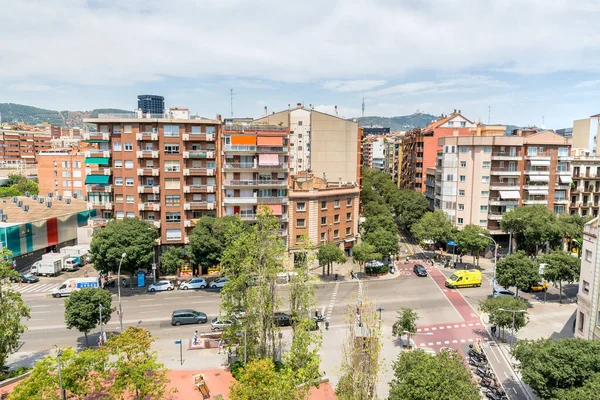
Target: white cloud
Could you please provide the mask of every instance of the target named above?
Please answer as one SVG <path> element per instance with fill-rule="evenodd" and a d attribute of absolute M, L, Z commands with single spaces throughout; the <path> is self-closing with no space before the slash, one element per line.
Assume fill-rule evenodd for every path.
<path fill-rule="evenodd" d="M 48 85 L 38 84 L 19 83 L 21 84 L 12 84 L 8 86 L 8 89 L 11 90 L 22 92 L 43 92 L 48 91 L 52 89 L 52 87 Z"/>
<path fill-rule="evenodd" d="M 420 95 L 430 93 L 449 93 L 470 92 L 492 88 L 510 88 L 514 86 L 511 84 L 479 75 L 464 75 L 438 82 L 428 81 L 411 82 L 400 84 L 370 92 L 366 94 L 371 97 L 378 97 L 398 95 L 398 96 L 415 95 Z"/>
<path fill-rule="evenodd" d="M 587 88 L 596 86 L 600 85 L 600 80 L 592 80 L 588 81 L 584 81 L 579 83 L 580 84 L 575 85 L 576 88 Z"/>
<path fill-rule="evenodd" d="M 357 80 L 341 81 L 328 81 L 323 83 L 322 87 L 339 92 L 347 92 L 362 91 L 372 89 L 376 87 L 384 85 L 387 82 L 384 80 Z"/>

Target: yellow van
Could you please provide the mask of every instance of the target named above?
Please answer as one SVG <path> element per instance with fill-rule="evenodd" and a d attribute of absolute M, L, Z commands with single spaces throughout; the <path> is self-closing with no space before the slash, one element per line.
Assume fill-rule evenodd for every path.
<path fill-rule="evenodd" d="M 454 273 L 451 277 L 447 278 L 445 282 L 445 286 L 450 288 L 473 287 L 477 287 L 481 286 L 482 280 L 482 275 L 480 271 L 475 269 L 469 270 L 459 270 Z"/>

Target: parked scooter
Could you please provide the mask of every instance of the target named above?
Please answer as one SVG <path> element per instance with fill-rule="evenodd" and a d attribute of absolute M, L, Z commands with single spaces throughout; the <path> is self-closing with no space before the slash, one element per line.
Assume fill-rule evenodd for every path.
<path fill-rule="evenodd" d="M 493 377 L 493 373 L 490 369 L 484 368 L 477 368 L 473 373 L 483 378 L 486 377 L 491 378 Z"/>
<path fill-rule="evenodd" d="M 472 357 L 471 357 L 468 362 L 473 367 L 480 368 L 484 368 L 488 365 L 485 362 L 475 359 Z"/>
<path fill-rule="evenodd" d="M 495 389 L 497 387 L 497 383 L 494 377 L 482 377 L 479 383 L 482 386 Z"/>
<path fill-rule="evenodd" d="M 488 389 L 485 394 L 488 399 L 493 400 L 507 400 L 508 398 L 504 392 L 503 390 Z"/>

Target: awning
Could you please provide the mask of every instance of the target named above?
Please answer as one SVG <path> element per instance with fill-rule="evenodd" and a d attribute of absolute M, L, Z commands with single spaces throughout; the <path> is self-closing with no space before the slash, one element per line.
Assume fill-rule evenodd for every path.
<path fill-rule="evenodd" d="M 520 192 L 518 191 L 500 191 L 500 196 L 501 198 L 506 200 L 515 199 L 520 199 Z"/>
<path fill-rule="evenodd" d="M 110 142 L 108 140 L 96 139 L 87 139 L 89 140 L 85 140 L 85 142 L 90 143 L 106 143 Z"/>
<path fill-rule="evenodd" d="M 231 145 L 248 145 L 255 146 L 256 144 L 256 136 L 250 135 L 233 135 L 235 136 L 231 136 Z"/>
<path fill-rule="evenodd" d="M 282 205 L 267 205 L 275 216 L 281 216 L 282 214 Z"/>
<path fill-rule="evenodd" d="M 88 175 L 85 180 L 85 184 L 108 184 L 110 180 L 110 176 L 108 175 Z"/>
<path fill-rule="evenodd" d="M 278 154 L 259 154 L 259 165 L 264 166 L 274 166 L 279 165 L 279 158 Z"/>
<path fill-rule="evenodd" d="M 547 195 L 549 194 L 548 190 L 543 190 L 538 189 L 534 190 L 528 190 L 528 194 L 531 195 Z"/>
<path fill-rule="evenodd" d="M 353 242 L 357 239 L 353 237 L 351 238 L 346 238 L 345 237 L 344 242 Z"/>
<path fill-rule="evenodd" d="M 275 147 L 279 147 L 283 146 L 283 138 L 280 136 L 267 137 L 265 136 L 259 136 L 257 139 L 257 146 Z"/>
<path fill-rule="evenodd" d="M 85 159 L 85 164 L 87 165 L 94 164 L 105 165 L 109 165 L 109 158 L 97 157 L 89 157 Z"/>
<path fill-rule="evenodd" d="M 569 184 L 573 182 L 571 176 L 565 175 L 559 175 L 560 182 L 565 184 Z"/>
<path fill-rule="evenodd" d="M 535 176 L 530 176 L 529 181 L 532 182 L 549 182 L 549 176 L 537 176 L 533 175 Z"/>
<path fill-rule="evenodd" d="M 532 166 L 549 166 L 551 165 L 551 161 L 549 160 L 531 160 L 530 162 Z"/>

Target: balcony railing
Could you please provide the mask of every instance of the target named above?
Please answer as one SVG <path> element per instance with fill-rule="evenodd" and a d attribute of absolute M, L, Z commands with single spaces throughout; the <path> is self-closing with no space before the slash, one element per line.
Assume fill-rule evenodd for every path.
<path fill-rule="evenodd" d="M 182 134 L 182 137 L 183 141 L 206 141 L 210 142 L 215 140 L 215 134 L 213 133 L 191 133 L 190 132 Z"/>
<path fill-rule="evenodd" d="M 283 163 L 274 165 L 260 165 L 252 163 L 226 163 L 224 166 L 225 169 L 255 169 L 268 170 L 287 169 L 288 167 L 287 163 Z"/>
<path fill-rule="evenodd" d="M 224 186 L 238 186 L 242 187 L 261 186 L 276 186 L 287 187 L 287 181 L 283 180 L 230 180 L 223 182 Z"/>
<path fill-rule="evenodd" d="M 112 192 L 113 186 L 111 185 L 86 185 L 86 188 L 87 192 L 105 192 L 107 193 Z"/>
<path fill-rule="evenodd" d="M 159 151 L 155 150 L 140 150 L 142 151 L 137 151 L 137 158 L 158 158 L 159 156 Z"/>
<path fill-rule="evenodd" d="M 214 159 L 215 157 L 215 151 L 211 150 L 191 150 L 189 151 L 184 151 L 183 154 L 183 158 L 202 159 Z"/>
<path fill-rule="evenodd" d="M 83 155 L 87 158 L 91 157 L 95 157 L 110 158 L 111 156 L 111 151 L 109 150 L 91 149 L 93 150 L 86 150 Z"/>
<path fill-rule="evenodd" d="M 213 210 L 215 207 L 215 202 L 202 201 L 198 202 L 197 201 L 195 202 L 188 202 L 184 203 L 184 210 Z"/>
<path fill-rule="evenodd" d="M 240 152 L 263 153 L 287 153 L 288 149 L 288 146 L 276 147 L 250 146 L 237 145 L 224 145 L 224 152 Z"/>
<path fill-rule="evenodd" d="M 205 176 L 214 175 L 215 171 L 214 169 L 210 168 L 192 167 L 194 168 L 184 168 L 183 173 L 184 176 Z"/>
<path fill-rule="evenodd" d="M 160 186 L 158 185 L 141 185 L 139 186 L 138 187 L 138 193 L 159 193 L 160 191 Z"/>
<path fill-rule="evenodd" d="M 215 191 L 215 187 L 210 185 L 185 185 L 184 188 L 184 193 L 212 193 Z"/>
<path fill-rule="evenodd" d="M 137 175 L 140 176 L 159 176 L 160 174 L 160 170 L 157 168 L 141 168 L 137 169 Z"/>
<path fill-rule="evenodd" d="M 288 197 L 257 197 L 257 202 L 260 204 L 287 204 L 288 202 Z"/>
<path fill-rule="evenodd" d="M 142 132 L 136 134 L 136 140 L 141 141 L 146 140 L 157 141 L 158 139 L 158 133 L 154 132 Z"/>

